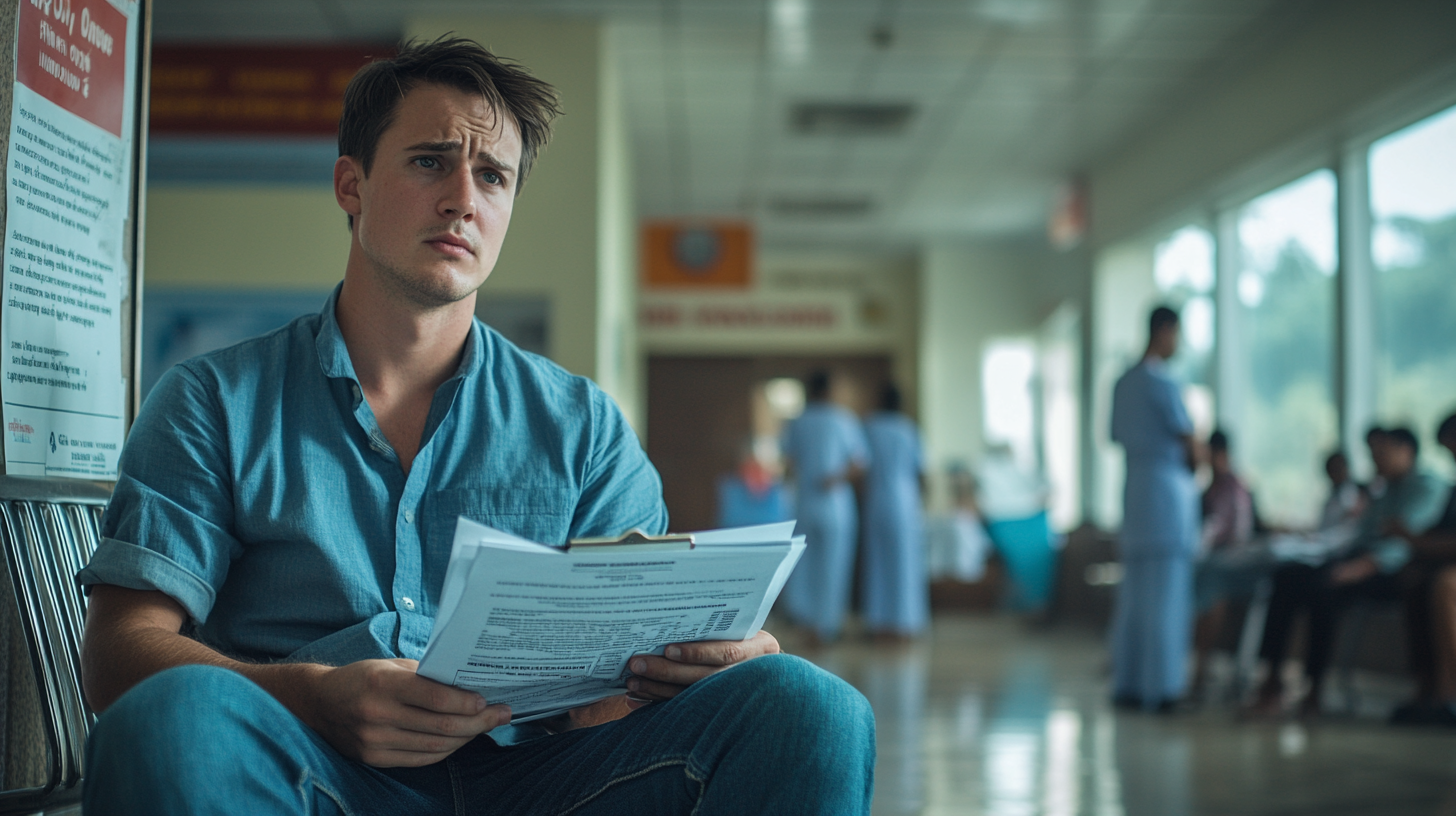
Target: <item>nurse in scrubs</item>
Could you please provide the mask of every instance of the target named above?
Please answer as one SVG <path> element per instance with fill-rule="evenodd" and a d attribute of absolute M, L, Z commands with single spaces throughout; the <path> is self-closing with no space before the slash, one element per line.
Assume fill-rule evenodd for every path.
<path fill-rule="evenodd" d="M 781 446 L 796 489 L 798 526 L 796 532 L 806 537 L 806 549 L 783 592 L 787 611 L 796 624 L 809 630 L 811 639 L 823 644 L 837 639 L 847 610 L 858 529 L 854 483 L 860 479 L 868 462 L 868 449 L 862 425 L 853 413 L 830 400 L 831 380 L 828 371 L 815 371 L 805 382 L 807 404 L 802 414 L 786 426 Z"/>
<path fill-rule="evenodd" d="M 919 434 L 913 422 L 901 412 L 901 396 L 896 386 L 887 383 L 882 390 L 880 409 L 864 423 L 871 461 L 866 480 L 863 549 L 861 564 L 862 607 L 866 627 L 878 638 L 891 640 L 915 636 L 925 628 L 929 618 L 928 587 L 922 506 L 923 480 L 923 458 Z"/>
<path fill-rule="evenodd" d="M 1111 438 L 1125 449 L 1126 467 L 1123 520 L 1118 551 L 1125 572 L 1118 591 L 1111 636 L 1114 702 L 1150 710 L 1168 710 L 1186 693 L 1186 661 L 1189 653 L 1192 606 L 1192 574 L 1196 553 L 1198 519 L 1193 471 L 1197 460 L 1192 424 L 1182 400 L 1179 386 L 1167 370 L 1166 361 L 1178 350 L 1179 316 L 1171 308 L 1159 307 L 1150 314 L 1150 339 L 1144 357 L 1117 381 L 1112 400 Z"/>

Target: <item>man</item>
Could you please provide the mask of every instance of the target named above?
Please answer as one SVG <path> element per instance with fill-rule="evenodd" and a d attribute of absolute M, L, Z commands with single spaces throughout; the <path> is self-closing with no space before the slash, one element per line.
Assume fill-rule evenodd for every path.
<path fill-rule="evenodd" d="M 853 413 L 831 400 L 832 379 L 827 371 L 814 371 L 805 381 L 806 407 L 784 430 L 782 448 L 796 486 L 797 532 L 806 536 L 806 550 L 784 590 L 786 608 L 796 624 L 808 629 L 811 641 L 817 644 L 832 642 L 839 634 L 848 605 L 857 534 L 857 513 L 853 484 L 861 478 L 867 464 L 868 450 L 862 427 Z"/>
<path fill-rule="evenodd" d="M 104 541 L 80 579 L 92 592 L 82 655 L 85 691 L 100 717 L 89 741 L 85 808 L 92 813 L 621 813 L 650 804 L 655 813 L 867 812 L 874 726 L 862 698 L 829 675 L 782 655 L 767 632 L 741 643 L 687 643 L 632 660 L 631 698 L 613 698 L 543 725 L 508 726 L 510 710 L 414 673 L 432 627 L 458 515 L 535 540 L 560 544 L 570 538 L 667 527 L 658 477 L 616 406 L 588 381 L 518 349 L 473 319 L 475 292 L 494 268 L 516 196 L 558 110 L 552 88 L 467 40 L 440 39 L 363 68 L 347 89 L 333 186 L 352 229 L 345 278 L 320 314 L 302 318 L 271 334 L 182 364 L 164 375 L 134 425 L 103 527 Z"/>
<path fill-rule="evenodd" d="M 1124 448 L 1126 459 L 1124 510 L 1119 545 L 1124 574 L 1119 585 L 1111 639 L 1114 702 L 1147 710 L 1168 710 L 1184 695 L 1190 631 L 1192 575 L 1197 540 L 1196 497 L 1192 474 L 1197 458 L 1192 424 L 1183 403 L 1178 385 L 1167 371 L 1166 361 L 1178 351 L 1180 322 L 1176 311 L 1160 306 L 1149 315 L 1149 341 L 1143 358 L 1119 379 L 1113 393 L 1111 435 Z"/>
<path fill-rule="evenodd" d="M 1370 447 L 1384 489 L 1361 518 L 1357 535 L 1345 551 L 1333 562 L 1319 566 L 1292 562 L 1275 570 L 1261 650 L 1269 671 L 1248 714 L 1254 717 L 1272 717 L 1282 713 L 1283 697 L 1282 666 L 1298 611 L 1309 610 L 1309 644 L 1304 670 L 1309 685 L 1300 714 L 1316 717 L 1320 712 L 1324 676 L 1329 663 L 1342 610 L 1361 599 L 1394 601 L 1400 597 L 1399 571 L 1410 560 L 1410 545 L 1392 530 L 1401 529 L 1418 536 L 1437 522 L 1448 494 L 1444 482 L 1418 468 L 1419 441 L 1408 428 L 1388 428 Z"/>
<path fill-rule="evenodd" d="M 901 411 L 901 396 L 897 387 L 888 383 L 882 387 L 880 409 L 867 420 L 864 427 L 871 462 L 866 479 L 865 535 L 861 572 L 862 603 L 865 625 L 878 639 L 891 642 L 917 636 L 929 622 L 928 581 L 924 545 L 922 502 L 924 482 L 923 455 L 919 435 L 913 421 Z"/>
<path fill-rule="evenodd" d="M 1433 725 L 1456 726 L 1456 489 L 1452 489 L 1437 522 L 1423 534 L 1415 534 L 1397 522 L 1389 528 L 1391 533 L 1405 541 L 1411 549 L 1411 559 L 1402 576 L 1410 664 L 1418 685 L 1414 700 L 1397 708 L 1391 715 L 1391 723 L 1401 725 Z M 1456 414 L 1451 414 L 1439 426 L 1435 435 L 1439 444 L 1456 458 Z"/>

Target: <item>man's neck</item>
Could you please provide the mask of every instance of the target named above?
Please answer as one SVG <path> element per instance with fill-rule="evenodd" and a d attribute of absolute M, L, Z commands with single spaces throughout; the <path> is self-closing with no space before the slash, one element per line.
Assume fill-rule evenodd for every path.
<path fill-rule="evenodd" d="M 336 317 L 357 377 L 366 393 L 390 395 L 391 400 L 417 398 L 430 394 L 456 371 L 469 334 L 474 310 L 475 294 L 450 305 L 430 309 L 405 307 L 401 298 L 382 289 L 363 275 L 346 277 L 336 304 Z"/>

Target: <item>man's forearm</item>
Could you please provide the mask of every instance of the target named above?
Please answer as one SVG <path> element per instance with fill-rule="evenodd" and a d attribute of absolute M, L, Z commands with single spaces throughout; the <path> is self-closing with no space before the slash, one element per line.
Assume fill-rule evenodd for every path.
<path fill-rule="evenodd" d="M 251 664 L 232 659 L 209 647 L 179 633 L 185 614 L 179 606 L 152 593 L 103 586 L 94 588 L 82 645 L 83 686 L 88 703 L 98 713 L 106 709 L 132 687 L 160 671 L 183 665 L 211 665 L 237 671 L 257 683 L 297 715 L 308 707 L 309 680 L 328 668 L 310 664 Z"/>

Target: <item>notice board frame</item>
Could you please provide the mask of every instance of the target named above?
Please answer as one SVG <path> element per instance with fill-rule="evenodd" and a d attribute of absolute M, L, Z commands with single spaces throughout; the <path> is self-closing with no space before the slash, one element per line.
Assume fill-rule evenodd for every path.
<path fill-rule="evenodd" d="M 136 49 L 137 58 L 134 73 L 128 80 L 135 85 L 132 131 L 132 176 L 128 200 L 130 225 L 123 237 L 123 254 L 127 262 L 129 281 L 128 294 L 121 302 L 121 335 L 118 339 L 121 351 L 121 368 L 126 380 L 123 426 L 128 433 L 141 402 L 141 328 L 143 297 L 145 216 L 152 29 L 152 0 L 137 0 L 136 38 L 130 45 Z M 0 155 L 5 159 L 0 165 L 0 191 L 5 190 L 11 165 L 9 138 L 13 108 L 13 93 L 16 71 L 16 36 L 20 7 L 32 0 L 0 0 L 0 31 L 8 35 L 0 38 Z M 9 204 L 7 196 L 0 192 L 0 226 L 5 224 Z M 0 473 L 4 473 L 4 459 L 0 456 Z M 5 318 L 0 309 L 0 321 Z"/>

